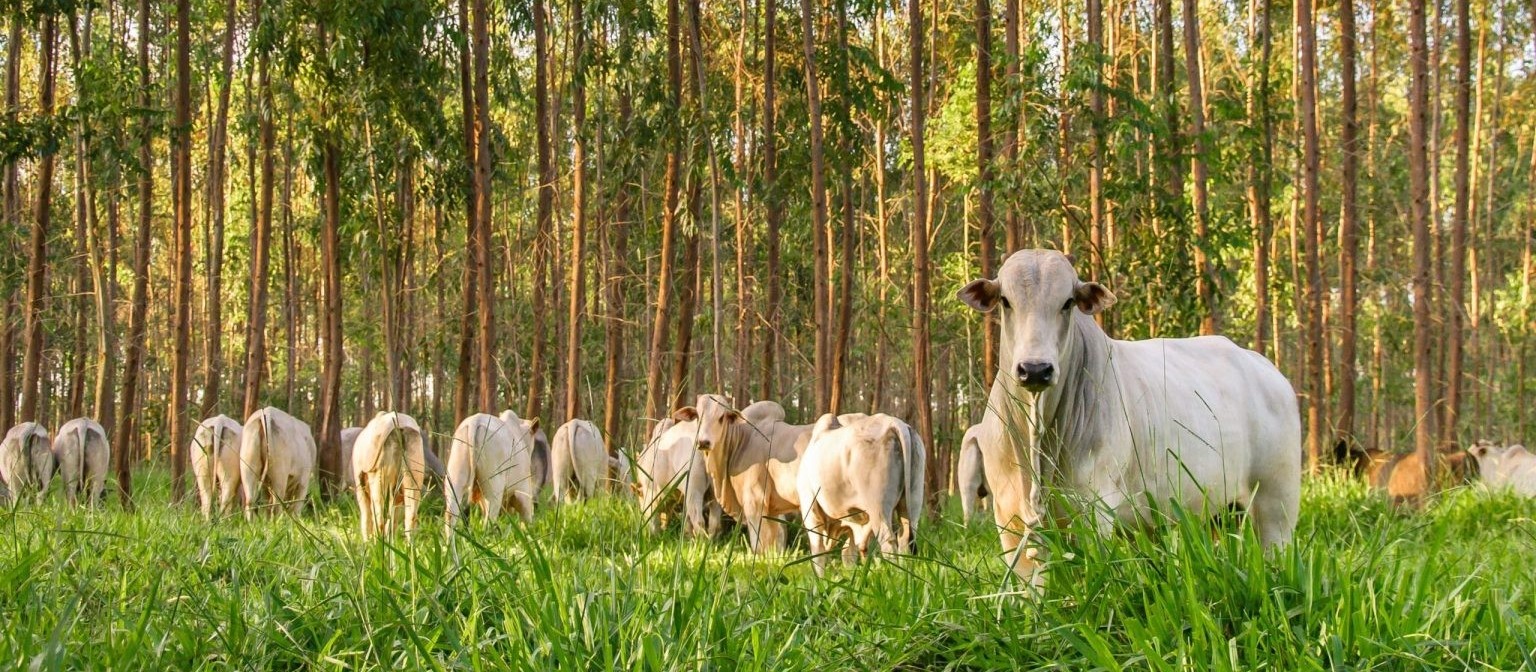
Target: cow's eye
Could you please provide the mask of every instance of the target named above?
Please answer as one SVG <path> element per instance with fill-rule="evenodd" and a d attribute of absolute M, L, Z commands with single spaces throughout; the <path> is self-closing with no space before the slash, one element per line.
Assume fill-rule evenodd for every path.
<path fill-rule="evenodd" d="M 1064 312 L 1070 311 L 1075 306 L 1076 302 L 1075 298 L 1068 298 L 1063 305 L 1061 309 Z"/>

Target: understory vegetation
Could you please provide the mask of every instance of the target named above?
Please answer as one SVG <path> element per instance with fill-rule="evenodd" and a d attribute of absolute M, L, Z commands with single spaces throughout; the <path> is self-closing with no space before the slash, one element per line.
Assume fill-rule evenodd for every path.
<path fill-rule="evenodd" d="M 508 518 L 490 529 L 477 522 L 452 550 L 442 539 L 440 498 L 434 498 L 415 541 L 359 542 L 355 504 L 343 498 L 295 518 L 204 524 L 191 507 L 168 504 L 168 476 L 162 469 L 145 469 L 137 512 L 67 510 L 60 501 L 0 513 L 0 667 L 16 669 L 772 669 L 1529 669 L 1536 666 L 1536 502 L 1471 486 L 1444 492 L 1422 510 L 1396 509 L 1361 485 L 1332 478 L 1308 480 L 1295 544 L 1267 557 L 1241 522 L 1215 527 L 1202 517 L 1184 516 L 1157 530 L 1101 539 L 1082 528 L 1047 532 L 1053 562 L 1045 599 L 1026 598 L 1008 578 L 990 522 L 961 527 L 954 503 L 922 529 L 917 556 L 834 570 L 818 581 L 800 548 L 778 557 L 752 557 L 739 535 L 714 543 L 683 538 L 675 528 L 655 537 L 642 532 L 642 515 L 632 500 L 609 496 L 562 507 L 542 506 L 532 526 Z"/>

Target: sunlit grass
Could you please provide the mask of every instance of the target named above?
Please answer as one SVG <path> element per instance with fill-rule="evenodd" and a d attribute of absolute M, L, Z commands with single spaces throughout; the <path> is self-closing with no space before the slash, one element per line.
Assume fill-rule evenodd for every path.
<path fill-rule="evenodd" d="M 1045 534 L 1054 559 L 1044 600 L 1022 598 L 999 560 L 996 536 L 984 522 L 961 528 L 956 507 L 924 528 L 919 556 L 835 571 L 818 581 L 800 551 L 766 559 L 749 555 L 739 538 L 712 543 L 684 538 L 675 530 L 649 537 L 634 504 L 613 497 L 554 510 L 542 505 L 534 525 L 473 523 L 452 550 L 443 541 L 440 500 L 430 506 L 415 542 L 361 543 L 351 501 L 319 506 L 302 519 L 230 520 L 210 528 L 191 506 L 171 509 L 161 473 L 140 482 L 140 513 L 67 511 L 60 502 L 0 513 L 0 667 L 22 669 L 142 668 L 745 669 L 1326 669 L 1536 669 L 1536 503 L 1475 488 L 1448 493 L 1422 512 L 1393 509 L 1360 485 L 1326 478 L 1307 484 L 1296 544 L 1280 553 L 1263 554 L 1249 532 L 1188 516 L 1161 530 L 1102 539 L 1074 528 Z"/>

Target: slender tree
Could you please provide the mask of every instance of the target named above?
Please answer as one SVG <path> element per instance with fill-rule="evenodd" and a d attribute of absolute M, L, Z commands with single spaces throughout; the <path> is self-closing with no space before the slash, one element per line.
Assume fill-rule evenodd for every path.
<path fill-rule="evenodd" d="M 1340 231 L 1339 270 L 1341 278 L 1341 293 L 1339 309 L 1339 356 L 1338 412 L 1335 429 L 1339 441 L 1349 444 L 1355 443 L 1356 367 L 1358 295 L 1356 262 L 1358 253 L 1358 167 L 1359 161 L 1357 95 L 1357 35 L 1353 0 L 1340 0 L 1338 7 L 1340 26 L 1340 56 L 1342 73 L 1341 126 L 1340 140 L 1342 183 Z"/>
<path fill-rule="evenodd" d="M 1215 288 L 1215 270 L 1205 246 L 1210 239 L 1209 224 L 1207 150 L 1205 140 L 1205 110 L 1203 74 L 1200 52 L 1201 38 L 1198 0 L 1183 0 L 1183 26 L 1190 120 L 1189 133 L 1192 145 L 1191 174 L 1195 235 L 1197 242 L 1194 247 L 1196 270 L 1196 292 L 1203 310 L 1199 333 L 1207 335 L 1218 333 L 1220 323 Z"/>
<path fill-rule="evenodd" d="M 780 268 L 780 227 L 782 208 L 777 186 L 776 75 L 776 32 L 777 0 L 765 0 L 762 128 L 763 180 L 767 267 L 767 295 L 763 315 L 765 330 L 763 345 L 761 383 L 761 399 L 771 399 L 775 397 L 776 356 L 779 343 L 781 289 Z"/>
<path fill-rule="evenodd" d="M 1247 117 L 1257 138 L 1257 151 L 1250 152 L 1247 168 L 1246 190 L 1253 238 L 1254 335 L 1253 350 L 1265 355 L 1269 347 L 1269 298 L 1271 217 L 1270 191 L 1274 130 L 1269 111 L 1271 42 L 1270 35 L 1270 3 L 1259 0 L 1250 0 L 1248 16 L 1251 49 L 1257 50 L 1257 59 L 1250 56 L 1253 66 L 1245 100 Z"/>
<path fill-rule="evenodd" d="M 324 491 L 333 493 L 341 483 L 340 412 L 343 357 L 342 315 L 343 305 L 340 256 L 340 150 L 334 131 L 322 129 L 320 139 L 322 192 L 321 197 L 322 224 L 320 233 L 323 277 L 323 332 L 319 454 L 319 469 Z M 321 63 L 328 63 L 330 33 L 322 20 L 318 26 L 318 58 Z M 320 109 L 323 118 L 328 118 L 333 74 L 327 71 Z"/>
<path fill-rule="evenodd" d="M 191 119 L 190 0 L 177 0 L 176 21 L 176 81 L 174 97 L 174 126 L 172 130 L 174 243 L 176 271 L 173 327 L 174 339 L 170 398 L 167 416 L 170 421 L 170 452 L 172 471 L 172 500 L 179 503 L 185 494 L 185 473 L 188 463 L 185 447 L 187 443 L 189 418 L 187 385 L 190 365 L 189 333 L 191 329 L 192 277 L 192 259 Z"/>
<path fill-rule="evenodd" d="M 496 410 L 496 370 L 493 299 L 494 282 L 491 243 L 492 213 L 489 97 L 488 92 L 488 71 L 489 49 L 487 0 L 474 0 L 474 12 L 472 28 L 474 81 L 475 133 L 476 146 L 474 174 L 475 232 L 475 267 L 477 275 L 477 333 L 479 369 L 479 410 L 490 414 Z M 543 25 L 543 5 L 541 1 L 535 3 L 535 28 Z M 538 408 L 534 405 L 527 417 L 538 418 Z M 532 393 L 537 398 L 540 387 L 535 383 Z M 536 330 L 535 341 L 542 342 L 542 334 Z M 549 230 L 543 226 L 544 219 L 541 214 L 541 232 Z"/>
<path fill-rule="evenodd" d="M 813 248 L 814 304 L 814 366 L 813 379 L 816 409 L 830 409 L 830 302 L 828 241 L 830 234 L 828 223 L 822 112 L 816 62 L 813 0 L 801 0 L 801 19 L 804 66 L 810 135 L 811 175 L 810 186 Z"/>
<path fill-rule="evenodd" d="M 263 0 L 253 0 L 256 18 L 257 88 L 257 103 L 260 173 L 259 199 L 251 241 L 250 269 L 251 284 L 246 318 L 243 416 L 248 417 L 262 406 L 262 394 L 266 363 L 266 324 L 269 284 L 272 217 L 275 183 L 275 147 L 274 104 L 270 76 L 270 52 L 273 46 L 266 41 L 274 32 L 263 9 Z"/>
<path fill-rule="evenodd" d="M 909 233 L 913 259 L 912 316 L 913 400 L 918 432 L 929 452 L 928 462 L 938 465 L 936 446 L 933 440 L 933 419 L 931 403 L 930 358 L 930 285 L 928 239 L 928 199 L 924 151 L 926 106 L 924 100 L 923 17 L 921 0 L 908 0 L 909 27 L 910 125 L 912 156 L 912 203 L 913 213 Z M 928 491 L 936 496 L 944 484 L 937 479 L 940 469 L 928 471 Z"/>
<path fill-rule="evenodd" d="M 991 21 L 992 8 L 990 0 L 975 0 L 976 56 L 976 97 L 975 118 L 977 137 L 977 200 L 976 215 L 980 239 L 979 254 L 980 270 L 983 277 L 992 278 L 996 275 L 995 262 L 993 182 L 995 178 L 993 169 L 992 104 Z M 984 389 L 990 389 L 996 370 L 998 327 L 992 313 L 983 315 L 982 368 L 982 381 Z M 1100 0 L 1088 0 L 1095 5 Z"/>
<path fill-rule="evenodd" d="M 1316 67 L 1316 31 L 1311 0 L 1301 0 L 1295 5 L 1298 29 L 1297 56 L 1301 102 L 1301 122 L 1304 145 L 1303 172 L 1303 205 L 1304 251 L 1307 274 L 1306 293 L 1306 371 L 1308 402 L 1307 456 L 1312 469 L 1317 470 L 1322 452 L 1324 409 L 1326 401 L 1323 373 L 1325 366 L 1322 328 L 1323 318 L 1323 295 L 1320 250 L 1322 240 L 1319 190 L 1320 146 L 1318 137 Z"/>
<path fill-rule="evenodd" d="M 46 279 L 48 246 L 47 242 L 51 225 L 53 181 L 56 154 L 52 151 L 43 151 L 38 162 L 36 222 L 30 233 L 30 254 L 28 264 L 25 321 L 25 351 L 23 368 L 20 421 L 42 421 L 39 410 L 41 367 L 44 351 L 43 309 L 47 288 Z M 40 40 L 40 113 L 46 119 L 55 112 L 57 16 L 51 9 L 43 13 Z"/>
<path fill-rule="evenodd" d="M 662 239 L 656 299 L 651 331 L 647 380 L 647 411 L 652 422 L 659 421 L 668 409 L 663 407 L 665 396 L 662 377 L 665 365 L 671 297 L 672 267 L 678 224 L 677 219 L 679 184 L 681 177 L 682 146 L 679 128 L 669 129 L 667 156 L 664 181 L 664 208 L 662 214 Z M 682 81 L 680 45 L 680 13 L 678 0 L 667 0 L 667 13 L 668 100 L 675 119 L 682 108 L 681 93 Z"/>
<path fill-rule="evenodd" d="M 1454 97 L 1455 131 L 1454 206 L 1450 245 L 1450 295 L 1446 305 L 1445 380 L 1443 424 L 1439 426 L 1441 443 L 1448 444 L 1456 442 L 1461 409 L 1463 405 L 1462 392 L 1465 341 L 1468 232 L 1471 206 L 1470 187 L 1471 94 L 1472 56 L 1469 0 L 1455 0 L 1457 72 Z"/>
<path fill-rule="evenodd" d="M 1413 274 L 1412 291 L 1414 326 L 1415 408 L 1415 452 L 1423 467 L 1425 480 L 1432 483 L 1434 474 L 1435 401 L 1432 397 L 1432 334 L 1430 270 L 1430 199 L 1428 142 L 1430 66 L 1426 36 L 1426 0 L 1410 0 L 1409 24 L 1411 73 L 1408 158 L 1410 178 L 1411 223 L 1413 232 Z"/>
<path fill-rule="evenodd" d="M 572 27 L 574 31 L 572 60 L 574 64 L 572 77 L 573 119 L 573 177 L 572 181 L 573 203 L 569 265 L 569 278 L 565 380 L 565 418 L 577 418 L 580 410 L 581 324 L 584 292 L 584 276 L 586 225 L 586 119 L 585 54 L 586 29 L 583 13 L 584 0 L 571 0 Z"/>
<path fill-rule="evenodd" d="M 215 116 L 209 136 L 208 203 L 208 235 L 205 244 L 205 296 L 204 375 L 200 417 L 209 417 L 218 406 L 222 392 L 223 350 L 223 323 L 222 276 L 225 239 L 225 206 L 227 182 L 227 154 L 228 118 L 233 80 L 234 42 L 238 18 L 238 0 L 228 0 L 225 5 L 225 26 L 221 47 L 221 66 Z"/>

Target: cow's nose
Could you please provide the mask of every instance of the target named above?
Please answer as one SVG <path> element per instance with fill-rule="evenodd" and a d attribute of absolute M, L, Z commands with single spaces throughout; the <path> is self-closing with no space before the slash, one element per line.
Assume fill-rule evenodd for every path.
<path fill-rule="evenodd" d="M 706 450 L 710 449 L 712 445 L 712 441 L 705 439 L 696 439 L 696 445 L 698 449 L 702 450 Z"/>
<path fill-rule="evenodd" d="M 1019 383 L 1027 389 L 1039 392 L 1052 384 L 1054 377 L 1054 365 L 1046 362 L 1023 362 L 1016 365 L 1016 373 Z"/>

